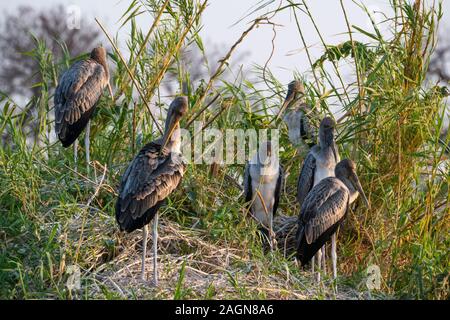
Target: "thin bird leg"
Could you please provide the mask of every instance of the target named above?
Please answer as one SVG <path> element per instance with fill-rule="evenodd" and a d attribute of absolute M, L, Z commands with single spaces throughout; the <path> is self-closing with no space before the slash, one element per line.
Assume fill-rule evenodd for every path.
<path fill-rule="evenodd" d="M 321 250 L 322 250 L 322 254 L 323 266 L 323 271 L 325 275 L 327 274 L 327 270 L 325 269 L 327 269 L 326 256 L 326 245 L 324 245 Z"/>
<path fill-rule="evenodd" d="M 146 225 L 142 227 L 143 237 L 143 250 L 142 254 L 141 273 L 141 280 L 144 281 L 145 281 L 145 262 L 147 247 L 147 227 Z"/>
<path fill-rule="evenodd" d="M 85 140 L 86 158 L 87 172 L 89 175 L 90 167 L 90 123 L 92 122 L 88 121 L 86 128 L 85 135 Z"/>
<path fill-rule="evenodd" d="M 269 214 L 269 225 L 270 231 L 269 229 L 270 236 L 269 234 L 270 247 L 272 252 L 274 251 L 275 241 L 276 241 L 275 238 L 273 230 L 273 215 Z"/>
<path fill-rule="evenodd" d="M 154 274 L 154 283 L 155 287 L 158 286 L 158 273 L 157 254 L 158 232 L 158 228 L 157 230 L 158 224 L 158 214 L 157 212 L 153 220 L 153 254 Z"/>
<path fill-rule="evenodd" d="M 331 238 L 332 245 L 331 249 L 331 253 L 333 272 L 333 278 L 336 279 L 337 277 L 337 261 L 336 242 L 336 234 L 334 233 Z"/>
<path fill-rule="evenodd" d="M 311 271 L 314 276 L 315 272 L 315 255 L 314 255 L 311 260 L 311 266 L 312 270 Z"/>
<path fill-rule="evenodd" d="M 319 249 L 316 254 L 317 260 L 317 273 L 316 278 L 317 276 L 317 282 L 320 282 L 321 280 L 321 273 L 320 275 L 321 267 L 322 257 L 322 253 L 321 249 Z"/>
<path fill-rule="evenodd" d="M 73 145 L 74 151 L 74 161 L 75 169 L 74 167 L 76 174 L 78 171 L 77 172 L 78 156 L 78 139 L 76 139 Z"/>

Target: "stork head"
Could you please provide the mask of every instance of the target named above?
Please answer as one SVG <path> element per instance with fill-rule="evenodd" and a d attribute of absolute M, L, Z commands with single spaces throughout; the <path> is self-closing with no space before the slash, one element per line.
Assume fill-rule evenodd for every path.
<path fill-rule="evenodd" d="M 186 96 L 179 96 L 174 99 L 170 105 L 168 110 L 167 115 L 165 126 L 165 130 L 163 138 L 163 142 L 161 150 L 163 150 L 172 138 L 176 129 L 179 129 L 179 123 L 181 119 L 186 113 L 188 109 L 188 100 Z"/>
<path fill-rule="evenodd" d="M 370 205 L 361 185 L 360 181 L 356 173 L 356 165 L 352 160 L 348 159 L 344 159 L 338 163 L 335 168 L 335 174 L 337 178 L 338 178 L 346 184 L 351 184 L 354 190 L 357 190 L 360 195 L 361 195 L 366 206 L 370 209 Z"/>
<path fill-rule="evenodd" d="M 278 120 L 281 116 L 285 110 L 291 103 L 292 102 L 301 97 L 305 95 L 305 90 L 302 82 L 298 80 L 294 80 L 288 84 L 288 91 L 284 102 L 278 114 L 277 119 Z"/>
<path fill-rule="evenodd" d="M 288 85 L 288 92 L 286 98 L 287 101 L 292 95 L 294 99 L 296 96 L 301 96 L 305 95 L 305 90 L 304 86 L 302 82 L 298 80 L 292 80 Z"/>
<path fill-rule="evenodd" d="M 106 49 L 103 47 L 95 47 L 91 52 L 90 57 L 94 60 L 103 65 L 103 63 L 106 63 L 107 57 Z"/>
<path fill-rule="evenodd" d="M 100 46 L 101 47 L 97 47 L 92 50 L 90 56 L 93 60 L 102 65 L 105 71 L 107 79 L 107 87 L 112 99 L 113 99 L 113 95 L 109 77 L 109 69 L 107 61 L 107 53 L 105 48 Z"/>
<path fill-rule="evenodd" d="M 321 121 L 319 129 L 319 141 L 321 146 L 328 146 L 333 145 L 334 140 L 335 128 L 335 121 L 330 117 L 326 117 Z"/>

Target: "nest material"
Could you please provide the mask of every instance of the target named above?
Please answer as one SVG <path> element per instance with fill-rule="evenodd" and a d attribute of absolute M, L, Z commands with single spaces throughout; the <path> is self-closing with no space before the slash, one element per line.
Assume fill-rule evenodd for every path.
<path fill-rule="evenodd" d="M 274 217 L 273 224 L 273 230 L 276 236 L 277 245 L 279 250 L 283 253 L 285 257 L 294 256 L 296 250 L 295 245 L 296 241 L 295 238 L 298 226 L 298 217 L 294 216 L 278 215 Z"/>
<path fill-rule="evenodd" d="M 291 273 L 288 266 L 268 272 L 267 264 L 262 261 L 252 259 L 252 254 L 245 248 L 225 246 L 222 242 L 212 243 L 207 241 L 207 231 L 184 228 L 172 221 L 162 218 L 158 229 L 160 233 L 158 251 L 159 287 L 155 288 L 151 284 L 153 272 L 153 257 L 150 249 L 146 262 L 146 273 L 149 278 L 144 282 L 140 281 L 141 270 L 142 234 L 138 232 L 117 235 L 121 238 L 120 244 L 122 248 L 119 254 L 110 261 L 103 264 L 91 272 L 87 272 L 84 277 L 90 279 L 85 283 L 89 284 L 87 291 L 95 298 L 105 298 L 105 287 L 109 293 L 113 292 L 119 298 L 145 299 L 150 298 L 172 299 L 179 284 L 182 269 L 184 264 L 184 273 L 181 287 L 186 294 L 184 298 L 192 299 L 205 298 L 208 292 L 213 292 L 214 299 L 229 299 L 244 294 L 241 298 L 250 297 L 263 297 L 269 299 L 309 299 L 320 296 L 342 299 L 360 298 L 357 293 L 347 287 L 337 296 L 335 292 L 316 285 L 309 272 L 300 270 L 295 274 Z M 278 216 L 274 223 L 279 245 L 286 249 L 286 254 L 292 251 L 295 239 L 296 217 Z M 152 245 L 150 237 L 148 246 Z"/>

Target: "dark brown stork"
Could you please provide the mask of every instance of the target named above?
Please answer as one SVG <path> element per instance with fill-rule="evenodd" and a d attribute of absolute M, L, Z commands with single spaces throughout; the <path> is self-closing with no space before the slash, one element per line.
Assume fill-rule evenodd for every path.
<path fill-rule="evenodd" d="M 108 69 L 106 50 L 102 47 L 98 47 L 93 49 L 88 59 L 76 62 L 66 71 L 62 75 L 56 88 L 54 97 L 55 113 L 55 132 L 64 147 L 68 147 L 74 143 L 74 151 L 75 163 L 77 160 L 77 138 L 86 127 L 85 139 L 86 159 L 88 168 L 89 168 L 90 156 L 89 148 L 90 142 L 90 119 L 94 112 L 98 101 L 103 92 L 104 88 L 108 87 L 111 97 L 113 97 L 112 90 L 109 81 L 109 67 Z"/>
<path fill-rule="evenodd" d="M 157 250 L 157 240 L 158 210 L 164 203 L 166 199 L 178 186 L 185 172 L 186 164 L 181 153 L 181 136 L 179 122 L 188 109 L 188 102 L 186 96 L 181 96 L 174 99 L 168 110 L 163 137 L 151 142 L 144 146 L 131 162 L 123 175 L 120 186 L 119 195 L 116 205 L 116 219 L 122 231 L 131 232 L 137 229 L 142 229 L 143 237 L 142 270 L 141 279 L 145 280 L 145 262 L 147 242 L 147 226 L 153 219 L 153 247 L 154 281 L 156 287 L 158 283 Z"/>
<path fill-rule="evenodd" d="M 321 122 L 319 129 L 319 144 L 312 147 L 304 160 L 298 180 L 297 185 L 297 199 L 301 207 L 306 197 L 315 185 L 316 185 L 324 178 L 335 175 L 335 166 L 341 160 L 338 152 L 338 148 L 335 141 L 335 121 L 330 117 L 325 117 Z M 322 265 L 322 259 L 325 260 L 325 247 L 317 252 L 317 259 L 318 269 L 321 269 Z M 314 274 L 315 263 L 313 258 L 311 263 L 312 271 Z M 317 273 L 318 280 L 320 280 L 320 273 Z"/>
<path fill-rule="evenodd" d="M 345 219 L 351 203 L 355 201 L 360 193 L 367 207 L 370 209 L 369 203 L 365 195 L 356 172 L 356 167 L 353 161 L 348 159 L 344 159 L 337 164 L 335 168 L 335 177 L 327 177 L 314 186 L 308 194 L 302 204 L 298 222 L 298 228 L 296 236 L 297 246 L 297 257 L 303 265 L 307 264 L 322 247 L 331 239 L 331 253 L 333 268 L 333 277 L 336 278 L 337 274 L 336 232 Z"/>

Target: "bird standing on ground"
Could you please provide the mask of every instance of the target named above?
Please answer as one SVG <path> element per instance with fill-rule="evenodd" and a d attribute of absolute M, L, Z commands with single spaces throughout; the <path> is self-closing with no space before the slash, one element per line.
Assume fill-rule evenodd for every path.
<path fill-rule="evenodd" d="M 277 210 L 281 192 L 281 187 L 283 183 L 284 173 L 279 161 L 278 156 L 273 148 L 272 143 L 268 142 L 262 143 L 259 150 L 247 164 L 244 173 L 244 192 L 246 201 L 250 206 L 250 213 L 257 221 L 261 223 L 261 229 L 262 233 L 269 241 L 269 245 L 272 250 L 274 246 L 273 219 Z"/>
<path fill-rule="evenodd" d="M 122 231 L 131 232 L 142 227 L 143 236 L 142 271 L 141 277 L 144 281 L 147 238 L 147 224 L 153 219 L 153 247 L 154 281 L 155 287 L 158 283 L 157 252 L 157 239 L 158 209 L 162 206 L 166 199 L 178 186 L 185 172 L 186 164 L 181 153 L 181 135 L 179 123 L 188 108 L 188 102 L 185 95 L 174 99 L 168 110 L 163 137 L 156 140 L 144 146 L 128 166 L 122 178 L 116 206 L 116 219 Z"/>
<path fill-rule="evenodd" d="M 296 236 L 297 248 L 297 257 L 303 265 L 309 262 L 320 249 L 331 239 L 331 252 L 333 271 L 333 277 L 336 278 L 337 270 L 336 233 L 339 227 L 343 222 L 350 206 L 357 198 L 360 193 L 367 207 L 370 209 L 370 205 L 365 195 L 356 172 L 356 167 L 353 161 L 348 159 L 344 159 L 337 164 L 335 170 L 335 177 L 329 177 L 322 180 L 309 192 L 302 205 L 298 223 L 298 228 Z"/>
<path fill-rule="evenodd" d="M 302 206 L 305 199 L 309 192 L 323 179 L 335 175 L 335 166 L 340 160 L 337 146 L 335 142 L 335 123 L 333 119 L 329 117 L 325 117 L 321 122 L 319 129 L 319 145 L 313 146 L 305 158 L 298 181 L 297 188 L 297 199 L 300 205 Z M 321 269 L 322 254 L 325 260 L 325 249 L 317 251 L 317 258 L 318 268 Z M 312 270 L 314 273 L 314 258 L 312 261 Z M 318 280 L 320 280 L 320 274 L 318 274 Z"/>
<path fill-rule="evenodd" d="M 89 169 L 90 156 L 89 147 L 90 143 L 89 139 L 90 131 L 90 119 L 96 109 L 96 105 L 105 87 L 108 87 L 111 97 L 113 96 L 111 87 L 109 81 L 109 67 L 108 69 L 106 50 L 102 47 L 98 47 L 93 49 L 88 59 L 76 62 L 66 71 L 62 75 L 56 88 L 54 97 L 55 119 L 55 132 L 64 147 L 68 147 L 73 144 L 84 129 L 86 128 L 85 138 L 86 156 L 86 161 Z M 74 145 L 74 153 L 75 163 L 77 160 L 77 141 Z"/>
<path fill-rule="evenodd" d="M 304 87 L 301 81 L 295 80 L 288 84 L 288 91 L 284 102 L 276 119 L 280 118 L 284 111 L 288 110 L 283 118 L 288 128 L 289 139 L 294 146 L 299 146 L 306 145 L 308 149 L 317 143 L 317 130 L 313 123 L 318 121 L 318 116 L 311 106 L 304 101 L 305 93 Z"/>

